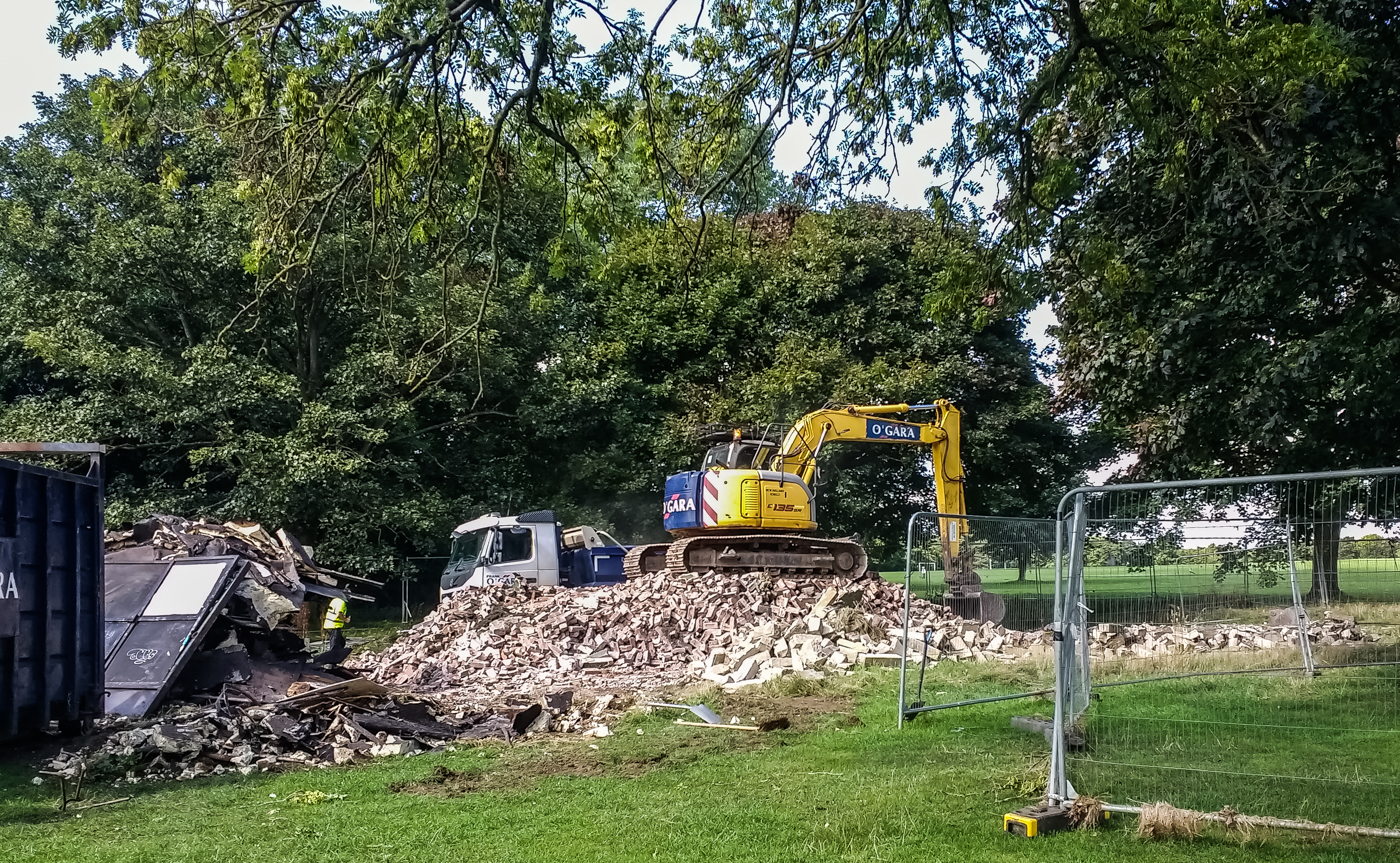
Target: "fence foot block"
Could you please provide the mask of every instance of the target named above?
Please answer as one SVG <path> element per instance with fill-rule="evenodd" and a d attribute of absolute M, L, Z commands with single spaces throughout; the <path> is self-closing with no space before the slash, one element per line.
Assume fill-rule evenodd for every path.
<path fill-rule="evenodd" d="M 1028 838 L 1069 829 L 1074 826 L 1071 820 L 1071 808 L 1067 806 L 1047 804 L 1039 804 L 1018 810 L 1003 816 L 1003 831 L 1013 835 Z M 1109 818 L 1109 812 L 1103 811 L 1098 814 L 1100 822 Z"/>

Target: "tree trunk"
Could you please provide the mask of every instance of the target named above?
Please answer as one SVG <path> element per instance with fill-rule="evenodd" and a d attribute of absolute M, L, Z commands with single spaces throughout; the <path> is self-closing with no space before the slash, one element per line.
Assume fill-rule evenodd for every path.
<path fill-rule="evenodd" d="M 1017 582 L 1022 582 L 1026 581 L 1032 552 L 1032 544 L 1028 542 L 1017 543 L 1016 551 L 1018 570 Z"/>
<path fill-rule="evenodd" d="M 1342 524 L 1340 519 L 1329 513 L 1325 517 L 1314 522 L 1313 574 L 1311 588 L 1306 597 L 1306 601 L 1313 602 L 1325 601 L 1334 603 L 1340 600 L 1338 576 L 1338 563 Z"/>

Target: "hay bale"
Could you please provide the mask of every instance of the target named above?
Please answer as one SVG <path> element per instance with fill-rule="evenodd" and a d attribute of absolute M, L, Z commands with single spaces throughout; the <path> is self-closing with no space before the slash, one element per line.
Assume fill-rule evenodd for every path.
<path fill-rule="evenodd" d="M 1094 828 L 1102 821 L 1103 813 L 1103 806 L 1102 801 L 1085 795 L 1081 795 L 1075 799 L 1071 805 L 1068 816 L 1071 824 L 1078 829 L 1085 830 Z"/>
<path fill-rule="evenodd" d="M 1145 839 L 1194 839 L 1201 834 L 1201 813 L 1186 809 L 1179 809 L 1166 802 L 1157 802 L 1143 805 L 1139 816 L 1138 837 Z"/>

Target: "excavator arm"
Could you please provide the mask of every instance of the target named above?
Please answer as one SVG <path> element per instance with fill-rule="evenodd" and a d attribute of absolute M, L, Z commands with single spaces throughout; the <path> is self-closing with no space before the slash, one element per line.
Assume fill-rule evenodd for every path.
<path fill-rule="evenodd" d="M 963 515 L 966 511 L 963 487 L 963 470 L 960 454 L 960 412 L 949 400 L 939 400 L 931 404 L 910 406 L 906 404 L 830 407 L 811 412 L 797 421 L 784 438 L 780 452 L 773 456 L 769 468 L 797 475 L 810 485 L 814 477 L 817 456 L 828 443 L 856 441 L 929 445 L 931 449 L 938 508 L 941 513 Z M 926 424 L 884 418 L 888 414 L 906 413 L 912 410 L 934 410 L 936 419 Z M 960 518 L 950 537 L 955 543 L 965 530 L 965 523 Z M 946 537 L 950 533 L 944 524 Z"/>

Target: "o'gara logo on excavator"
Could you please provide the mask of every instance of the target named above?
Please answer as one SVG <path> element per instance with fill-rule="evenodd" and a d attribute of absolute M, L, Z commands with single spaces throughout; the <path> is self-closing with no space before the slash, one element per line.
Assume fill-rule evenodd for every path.
<path fill-rule="evenodd" d="M 913 425 L 891 422 L 885 422 L 874 420 L 867 420 L 867 430 L 866 437 L 871 439 L 900 440 L 916 441 L 920 439 L 919 428 Z"/>
<path fill-rule="evenodd" d="M 686 497 L 676 494 L 663 502 L 663 517 L 668 517 L 673 513 L 690 511 L 692 512 L 696 510 L 694 499 L 690 497 Z"/>

